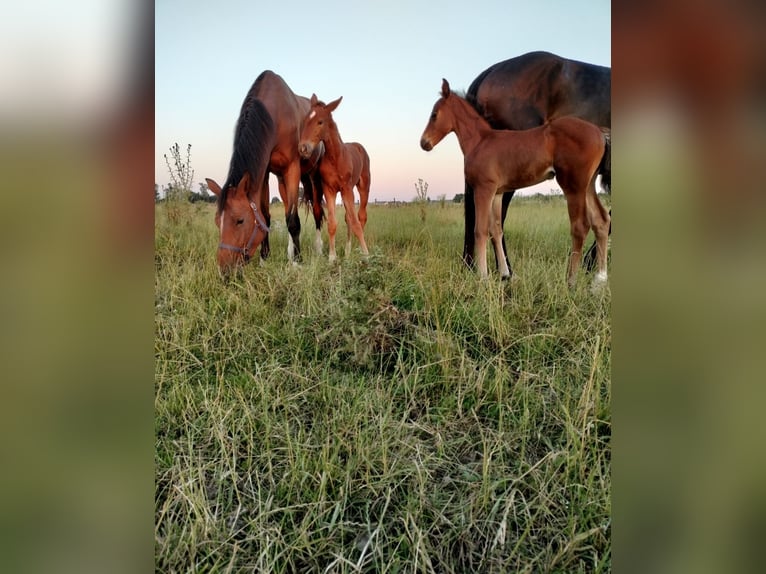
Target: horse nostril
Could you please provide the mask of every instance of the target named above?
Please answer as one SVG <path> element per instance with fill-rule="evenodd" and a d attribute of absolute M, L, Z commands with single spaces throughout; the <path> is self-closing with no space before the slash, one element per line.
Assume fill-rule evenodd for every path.
<path fill-rule="evenodd" d="M 432 145 L 424 138 L 420 140 L 420 144 L 421 148 L 426 151 L 430 151 L 432 149 Z"/>

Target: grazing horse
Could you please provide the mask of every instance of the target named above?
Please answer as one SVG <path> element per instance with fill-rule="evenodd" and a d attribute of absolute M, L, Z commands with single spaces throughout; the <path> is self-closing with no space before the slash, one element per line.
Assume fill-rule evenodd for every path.
<path fill-rule="evenodd" d="M 300 259 L 300 219 L 298 209 L 298 187 L 302 180 L 309 202 L 314 195 L 313 187 L 319 183 L 315 172 L 323 151 L 320 146 L 312 156 L 302 159 L 298 153 L 298 143 L 303 120 L 309 109 L 309 99 L 295 95 L 279 75 L 267 70 L 258 76 L 243 102 L 235 130 L 233 151 L 226 180 L 222 187 L 210 179 L 206 179 L 208 186 L 218 198 L 215 220 L 220 232 L 217 260 L 221 272 L 226 273 L 248 262 L 254 250 L 260 245 L 262 260 L 269 255 L 268 234 L 270 221 L 268 173 L 274 173 L 277 177 L 281 197 L 284 204 L 287 226 L 289 232 L 288 259 Z M 318 213 L 315 207 L 314 213 L 318 230 L 321 222 L 321 207 Z"/>
<path fill-rule="evenodd" d="M 311 98 L 311 108 L 305 119 L 300 139 L 299 151 L 302 158 L 311 158 L 318 146 L 324 143 L 325 151 L 318 169 L 328 211 L 329 257 L 330 261 L 336 260 L 335 239 L 337 224 L 335 213 L 335 198 L 340 190 L 345 212 L 347 235 L 346 256 L 350 255 L 352 230 L 359 241 L 363 253 L 367 255 L 368 251 L 363 232 L 367 219 L 367 207 L 370 185 L 370 159 L 365 149 L 359 142 L 343 143 L 331 113 L 340 105 L 342 97 L 326 105 L 313 94 Z M 358 217 L 354 210 L 353 186 L 356 186 L 360 196 L 360 203 Z M 314 205 L 320 204 L 321 199 L 317 190 Z"/>
<path fill-rule="evenodd" d="M 604 128 L 611 128 L 611 72 L 610 68 L 563 58 L 547 52 L 531 52 L 495 64 L 484 71 L 473 81 L 466 93 L 466 98 L 494 129 L 523 130 L 542 125 L 547 121 L 558 117 L 571 115 Z M 474 247 L 474 209 L 473 190 L 466 181 L 464 202 L 465 230 L 463 260 L 469 267 L 473 267 Z M 611 192 L 611 166 L 605 163 L 600 169 L 602 186 L 607 192 Z M 509 189 L 502 199 L 502 222 L 506 219 L 507 209 L 516 189 Z M 590 270 L 594 267 L 596 245 L 594 241 L 585 258 L 585 267 Z"/>
<path fill-rule="evenodd" d="M 596 284 L 607 280 L 606 253 L 610 216 L 597 197 L 595 182 L 599 167 L 607 155 L 608 134 L 599 127 L 572 116 L 567 116 L 548 121 L 542 126 L 522 131 L 496 130 L 463 98 L 451 92 L 447 80 L 443 80 L 440 98 L 435 104 L 421 139 L 421 147 L 428 152 L 450 132 L 455 132 L 464 156 L 465 181 L 474 189 L 475 213 L 474 235 L 478 252 L 478 269 L 482 277 L 487 277 L 486 242 L 489 229 L 497 254 L 503 253 L 502 239 L 501 198 L 506 190 L 529 186 L 557 176 L 567 201 L 572 247 L 567 270 L 567 283 L 573 286 L 580 261 L 584 239 L 591 227 L 596 235 L 598 271 L 595 278 Z M 503 257 L 498 257 L 501 276 L 507 278 L 511 273 Z"/>

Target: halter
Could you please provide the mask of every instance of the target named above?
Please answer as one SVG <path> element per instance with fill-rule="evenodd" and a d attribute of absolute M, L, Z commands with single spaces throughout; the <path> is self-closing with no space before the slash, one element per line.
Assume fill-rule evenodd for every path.
<path fill-rule="evenodd" d="M 248 263 L 251 257 L 249 252 L 255 240 L 258 228 L 262 229 L 266 233 L 268 234 L 270 230 L 261 215 L 260 215 L 254 202 L 250 202 L 250 207 L 252 208 L 254 216 L 254 226 L 253 231 L 245 247 L 244 248 L 235 246 L 221 242 L 218 247 L 219 250 L 224 249 L 243 254 L 244 261 Z"/>

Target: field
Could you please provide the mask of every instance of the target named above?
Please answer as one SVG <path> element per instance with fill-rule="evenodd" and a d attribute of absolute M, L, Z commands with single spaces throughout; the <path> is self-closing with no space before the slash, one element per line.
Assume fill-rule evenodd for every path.
<path fill-rule="evenodd" d="M 157 205 L 155 240 L 155 568 L 163 572 L 456 572 L 605 572 L 611 570 L 610 472 L 611 325 L 609 289 L 593 294 L 583 273 L 574 291 L 566 289 L 565 264 L 569 249 L 568 219 L 563 198 L 514 198 L 504 230 L 516 278 L 502 283 L 495 273 L 484 283 L 460 263 L 463 229 L 461 205 L 429 203 L 423 223 L 418 206 L 371 206 L 365 235 L 372 254 L 365 260 L 357 249 L 345 259 L 345 223 L 338 226 L 339 263 L 331 264 L 323 257 L 313 254 L 313 220 L 302 209 L 304 263 L 296 267 L 286 262 L 286 235 L 282 205 L 273 207 L 272 257 L 262 266 L 252 262 L 239 279 L 223 284 L 214 261 L 219 232 L 213 222 L 214 206 L 201 204 Z"/>

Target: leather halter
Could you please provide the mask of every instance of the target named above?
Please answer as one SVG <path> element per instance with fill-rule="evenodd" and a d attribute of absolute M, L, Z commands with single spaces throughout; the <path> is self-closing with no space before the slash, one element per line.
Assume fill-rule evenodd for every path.
<path fill-rule="evenodd" d="M 252 208 L 254 217 L 254 226 L 253 231 L 247 243 L 244 248 L 220 242 L 218 248 L 232 251 L 242 254 L 246 263 L 250 260 L 251 256 L 249 252 L 253 245 L 259 228 L 268 234 L 270 230 L 262 216 L 258 211 L 254 202 L 250 202 L 250 207 Z"/>

